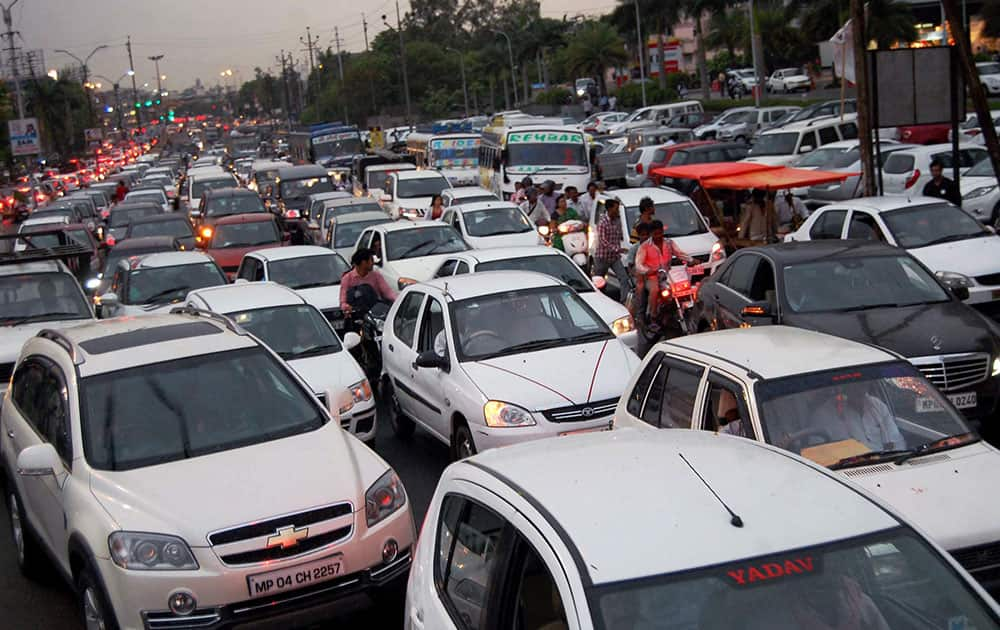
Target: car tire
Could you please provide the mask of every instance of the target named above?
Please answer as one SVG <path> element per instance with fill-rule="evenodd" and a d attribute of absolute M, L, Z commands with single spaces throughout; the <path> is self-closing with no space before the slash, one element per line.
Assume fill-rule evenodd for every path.
<path fill-rule="evenodd" d="M 391 402 L 390 419 L 390 424 L 394 434 L 398 438 L 405 440 L 409 439 L 413 436 L 415 429 L 415 425 L 414 421 L 406 416 L 403 412 L 396 396 L 395 388 L 392 387 L 390 397 Z"/>
<path fill-rule="evenodd" d="M 118 630 L 118 625 L 115 619 L 113 610 L 110 605 L 102 587 L 91 568 L 88 564 L 80 572 L 76 579 L 76 591 L 77 607 L 85 630 Z"/>
<path fill-rule="evenodd" d="M 8 516 L 17 564 L 21 574 L 30 579 L 36 580 L 42 577 L 41 567 L 47 561 L 42 552 L 40 545 L 25 516 L 20 498 L 13 488 L 13 482 L 8 480 L 7 496 Z"/>
<path fill-rule="evenodd" d="M 734 138 L 734 142 L 739 143 L 746 143 L 746 138 L 743 136 L 738 136 Z"/>
<path fill-rule="evenodd" d="M 452 461 L 458 461 L 474 455 L 478 452 L 475 443 L 474 438 L 467 422 L 463 418 L 456 421 L 452 434 L 451 449 Z"/>

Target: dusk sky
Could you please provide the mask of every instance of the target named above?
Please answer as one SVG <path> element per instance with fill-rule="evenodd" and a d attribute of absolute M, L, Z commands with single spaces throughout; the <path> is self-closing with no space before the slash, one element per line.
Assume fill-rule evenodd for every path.
<path fill-rule="evenodd" d="M 126 35 L 131 35 L 137 80 L 155 84 L 155 69 L 147 57 L 163 53 L 159 71 L 167 76 L 164 89 L 180 89 L 190 86 L 198 76 L 209 87 L 222 80 L 218 72 L 231 67 L 235 85 L 252 77 L 254 67 L 278 67 L 276 59 L 281 49 L 292 50 L 297 59 L 305 60 L 304 46 L 298 42 L 308 25 L 321 47 L 333 46 L 334 26 L 339 26 L 342 45 L 346 50 L 364 50 L 361 9 L 367 14 L 370 38 L 383 29 L 380 14 L 390 13 L 390 24 L 395 21 L 393 0 L 374 0 L 360 3 L 347 0 L 172 0 L 165 2 L 144 0 L 19 0 L 12 13 L 15 30 L 20 31 L 25 49 L 44 49 L 46 69 L 61 69 L 77 63 L 54 49 L 64 48 L 83 58 L 101 43 L 112 47 L 95 53 L 89 65 L 92 74 L 117 79 L 129 68 L 125 45 Z M 566 13 L 600 14 L 612 10 L 615 0 L 542 0 L 542 15 L 557 18 Z M 401 11 L 407 10 L 408 0 L 401 1 Z"/>

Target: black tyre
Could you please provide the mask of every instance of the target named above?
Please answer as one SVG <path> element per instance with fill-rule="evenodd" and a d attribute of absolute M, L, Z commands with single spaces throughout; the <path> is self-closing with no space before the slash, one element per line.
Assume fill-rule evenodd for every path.
<path fill-rule="evenodd" d="M 38 542 L 27 520 L 19 497 L 12 487 L 13 482 L 9 482 L 7 493 L 8 516 L 10 524 L 12 540 L 19 571 L 26 577 L 33 579 L 41 578 L 43 574 L 42 567 L 47 560 L 43 555 Z"/>
<path fill-rule="evenodd" d="M 86 630 L 118 630 L 118 626 L 112 609 L 102 586 L 95 576 L 90 566 L 85 566 L 77 577 L 76 582 L 76 591 L 77 607 Z"/>
<path fill-rule="evenodd" d="M 451 445 L 452 459 L 458 461 L 476 455 L 477 451 L 472 433 L 468 425 L 464 420 L 457 421 L 453 432 Z"/>
<path fill-rule="evenodd" d="M 413 436 L 415 429 L 415 425 L 414 421 L 406 416 L 403 412 L 399 404 L 394 387 L 391 390 L 391 402 L 390 421 L 391 427 L 395 436 L 401 439 L 408 440 Z M 388 385 L 388 381 L 384 384 Z"/>

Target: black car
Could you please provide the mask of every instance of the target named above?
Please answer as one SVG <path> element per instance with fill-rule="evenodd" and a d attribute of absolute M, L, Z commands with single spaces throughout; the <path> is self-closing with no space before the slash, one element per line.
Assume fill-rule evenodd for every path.
<path fill-rule="evenodd" d="M 997 325 L 961 301 L 968 297 L 967 289 L 946 289 L 928 269 L 902 249 L 869 241 L 808 241 L 742 249 L 735 253 L 714 275 L 703 282 L 698 293 L 699 330 L 708 330 L 770 324 L 782 324 L 809 329 L 887 348 L 903 356 L 921 370 L 951 401 L 982 429 L 995 434 L 990 419 L 997 410 L 1000 382 L 1000 330 Z"/>

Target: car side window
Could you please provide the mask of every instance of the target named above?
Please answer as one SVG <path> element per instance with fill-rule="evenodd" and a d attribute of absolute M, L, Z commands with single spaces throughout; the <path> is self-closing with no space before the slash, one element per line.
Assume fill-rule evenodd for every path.
<path fill-rule="evenodd" d="M 842 138 L 845 140 L 852 140 L 858 138 L 858 128 L 855 122 L 849 122 L 843 124 L 839 126 L 841 133 Z"/>
<path fill-rule="evenodd" d="M 660 361 L 660 368 L 654 376 L 642 412 L 641 419 L 652 426 L 660 428 L 691 428 L 693 413 L 698 387 L 705 368 L 667 357 L 666 357 Z"/>
<path fill-rule="evenodd" d="M 458 264 L 458 260 L 452 259 L 446 261 L 438 270 L 435 275 L 436 278 L 447 277 L 453 275 Z"/>
<path fill-rule="evenodd" d="M 412 292 L 405 297 L 396 314 L 393 324 L 393 333 L 400 341 L 408 347 L 412 347 L 413 343 L 420 306 L 424 298 L 424 294 L 419 292 Z"/>
<path fill-rule="evenodd" d="M 13 378 L 12 399 L 24 419 L 28 422 L 44 441 L 51 443 L 65 462 L 72 461 L 72 451 L 67 404 L 63 394 L 65 381 L 61 373 L 53 363 L 39 357 L 27 358 L 18 369 Z"/>
<path fill-rule="evenodd" d="M 756 439 L 750 419 L 744 389 L 738 384 L 712 371 L 709 375 L 709 385 L 707 389 L 703 411 L 702 429 L 710 431 L 715 431 L 752 439 Z"/>
<path fill-rule="evenodd" d="M 767 259 L 761 258 L 755 271 L 748 295 L 749 298 L 754 301 L 763 301 L 768 300 L 775 290 L 775 279 L 772 265 Z"/>
<path fill-rule="evenodd" d="M 951 168 L 953 163 L 952 156 L 950 152 L 944 153 L 939 153 L 931 156 L 930 162 L 937 161 L 941 163 L 943 168 L 946 169 Z"/>
<path fill-rule="evenodd" d="M 499 619 L 499 628 L 549 629 L 568 629 L 566 613 L 557 585 L 544 561 L 531 544 L 518 535 L 514 540 L 514 549 L 512 566 L 506 573 L 510 581 L 509 588 L 504 588 L 496 611 L 489 611 L 489 617 Z"/>
<path fill-rule="evenodd" d="M 494 512 L 466 498 L 451 494 L 444 497 L 436 539 L 434 583 L 445 607 L 457 627 L 472 630 L 486 627 L 485 607 L 491 587 L 497 577 L 497 567 L 510 536 L 510 525 Z"/>
<path fill-rule="evenodd" d="M 963 149 L 959 151 L 960 166 L 963 168 L 971 167 L 983 159 L 987 158 L 987 153 L 985 151 L 973 149 Z"/>
<path fill-rule="evenodd" d="M 256 282 L 260 281 L 264 281 L 265 277 L 265 266 L 263 261 L 257 261 L 254 270 L 253 275 L 251 279 Z"/>
<path fill-rule="evenodd" d="M 426 302 L 420 326 L 420 333 L 418 345 L 418 353 L 435 350 L 435 344 L 438 334 L 444 332 L 444 319 L 442 307 L 439 301 L 429 296 Z"/>
<path fill-rule="evenodd" d="M 254 279 L 254 272 L 257 265 L 256 259 L 248 257 L 244 257 L 244 258 L 237 273 L 237 279 L 243 279 L 249 281 Z"/>
<path fill-rule="evenodd" d="M 465 274 L 469 273 L 469 268 L 468 264 L 463 261 L 458 263 L 455 271 L 455 275 Z"/>
<path fill-rule="evenodd" d="M 357 243 L 357 249 L 368 248 L 370 244 L 372 233 L 371 231 L 367 231 L 362 233 Z"/>
<path fill-rule="evenodd" d="M 759 260 L 757 256 L 746 254 L 737 258 L 733 262 L 725 280 L 724 284 L 735 291 L 745 296 L 749 297 L 751 286 Z"/>
<path fill-rule="evenodd" d="M 627 404 L 627 411 L 631 416 L 640 417 L 653 379 L 659 369 L 663 355 L 661 351 L 655 355 L 646 365 L 643 370 L 629 396 Z"/>
<path fill-rule="evenodd" d="M 799 151 L 804 147 L 812 147 L 813 150 L 819 146 L 817 140 L 816 135 L 814 131 L 809 131 L 802 134 L 801 139 L 799 145 Z"/>
<path fill-rule="evenodd" d="M 828 127 L 823 127 L 818 130 L 820 142 L 821 145 L 825 145 L 834 142 L 836 142 L 840 139 L 834 126 L 826 126 Z"/>
<path fill-rule="evenodd" d="M 12 401 L 16 406 L 24 419 L 30 423 L 36 414 L 36 393 L 39 389 L 43 374 L 42 366 L 32 357 L 24 360 L 14 373 L 12 381 Z"/>
<path fill-rule="evenodd" d="M 846 215 L 846 210 L 831 210 L 825 212 L 819 216 L 810 229 L 809 235 L 811 240 L 832 239 L 840 239 Z"/>
<path fill-rule="evenodd" d="M 847 239 L 860 239 L 878 241 L 884 241 L 885 239 L 881 230 L 874 217 L 867 213 L 858 211 L 853 211 L 849 225 Z"/>

